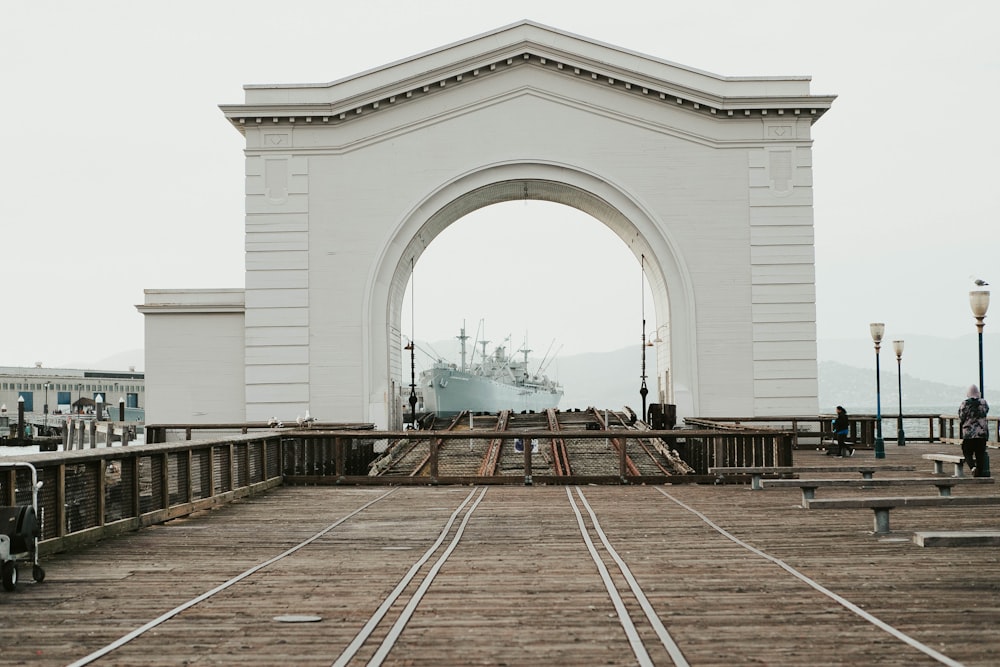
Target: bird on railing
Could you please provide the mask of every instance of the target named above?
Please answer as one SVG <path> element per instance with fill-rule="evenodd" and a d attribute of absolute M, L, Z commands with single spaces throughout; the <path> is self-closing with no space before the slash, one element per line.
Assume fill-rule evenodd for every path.
<path fill-rule="evenodd" d="M 311 416 L 309 410 L 307 409 L 304 416 L 300 415 L 296 417 L 296 422 L 299 427 L 311 427 L 314 422 L 315 422 L 315 418 Z"/>
<path fill-rule="evenodd" d="M 267 424 L 269 428 L 281 428 L 285 425 L 280 421 L 275 418 L 276 417 L 272 417 L 268 420 Z"/>

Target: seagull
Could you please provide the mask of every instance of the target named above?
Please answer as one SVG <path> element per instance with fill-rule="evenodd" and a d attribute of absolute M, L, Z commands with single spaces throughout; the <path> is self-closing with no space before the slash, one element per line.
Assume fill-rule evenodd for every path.
<path fill-rule="evenodd" d="M 315 418 L 311 416 L 309 410 L 307 409 L 304 416 L 303 421 L 308 427 L 312 426 L 313 422 L 315 422 Z"/>
<path fill-rule="evenodd" d="M 984 280 L 980 279 L 975 279 L 974 283 L 978 286 L 987 286 L 990 284 Z"/>
<path fill-rule="evenodd" d="M 273 428 L 277 427 L 279 423 L 277 419 L 273 416 L 267 421 L 268 427 Z"/>

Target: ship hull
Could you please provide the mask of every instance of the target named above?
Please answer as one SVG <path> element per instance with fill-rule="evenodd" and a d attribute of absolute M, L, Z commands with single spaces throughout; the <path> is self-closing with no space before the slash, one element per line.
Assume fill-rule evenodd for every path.
<path fill-rule="evenodd" d="M 495 413 L 504 410 L 540 412 L 550 408 L 556 408 L 563 394 L 561 388 L 545 388 L 505 383 L 489 378 L 453 369 L 435 369 L 422 375 L 421 384 L 425 410 L 444 416 L 457 414 L 463 411 Z"/>

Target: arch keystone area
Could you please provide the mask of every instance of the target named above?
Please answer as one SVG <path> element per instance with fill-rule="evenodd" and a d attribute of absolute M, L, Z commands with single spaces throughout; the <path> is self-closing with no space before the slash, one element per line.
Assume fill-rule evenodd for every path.
<path fill-rule="evenodd" d="M 149 290 L 145 292 L 147 417 L 159 423 L 202 423 L 293 418 L 307 410 L 324 421 L 365 421 L 387 428 L 400 425 L 399 403 L 394 394 L 401 373 L 400 314 L 410 267 L 436 235 L 466 213 L 502 200 L 535 199 L 562 203 L 588 213 L 612 229 L 645 264 L 658 313 L 669 312 L 670 336 L 657 348 L 659 367 L 669 369 L 668 394 L 682 416 L 816 414 L 817 398 L 811 128 L 835 98 L 809 94 L 809 77 L 722 77 L 525 21 L 331 83 L 247 85 L 244 103 L 220 107 L 246 141 L 246 281 L 244 290 Z"/>

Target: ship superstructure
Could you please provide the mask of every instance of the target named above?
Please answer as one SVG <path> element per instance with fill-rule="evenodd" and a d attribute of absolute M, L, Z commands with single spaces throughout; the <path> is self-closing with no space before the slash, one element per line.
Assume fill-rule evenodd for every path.
<path fill-rule="evenodd" d="M 442 415 L 453 415 L 465 410 L 473 412 L 495 412 L 508 409 L 515 411 L 540 411 L 557 406 L 563 394 L 562 387 L 539 371 L 533 374 L 528 367 L 529 348 L 523 348 L 517 352 L 522 358 L 510 356 L 505 345 L 496 346 L 491 353 L 487 353 L 488 340 L 477 341 L 475 345 L 483 347 L 477 362 L 475 352 L 471 361 L 467 362 L 467 337 L 464 325 L 459 336 L 461 356 L 459 365 L 438 359 L 430 369 L 420 373 L 419 383 L 426 411 Z"/>

